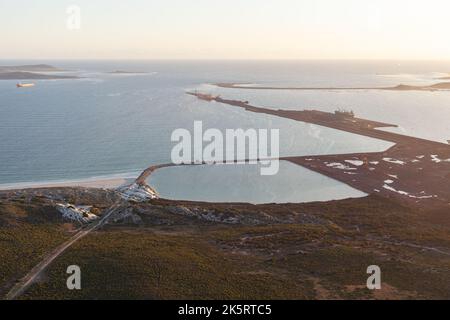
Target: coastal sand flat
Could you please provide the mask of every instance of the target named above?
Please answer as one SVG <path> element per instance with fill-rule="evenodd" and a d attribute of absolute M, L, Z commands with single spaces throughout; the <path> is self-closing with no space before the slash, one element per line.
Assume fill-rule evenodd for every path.
<path fill-rule="evenodd" d="M 72 187 L 99 188 L 106 189 L 115 189 L 121 186 L 129 184 L 135 180 L 132 178 L 112 178 L 110 179 L 86 180 L 73 181 L 59 182 L 37 183 L 19 183 L 4 185 L 0 185 L 0 190 L 30 189 L 39 188 L 49 188 Z"/>

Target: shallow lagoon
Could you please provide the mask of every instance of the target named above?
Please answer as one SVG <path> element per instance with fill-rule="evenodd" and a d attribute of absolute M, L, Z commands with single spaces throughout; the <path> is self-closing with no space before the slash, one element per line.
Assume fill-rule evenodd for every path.
<path fill-rule="evenodd" d="M 260 176 L 260 165 L 252 165 L 246 164 L 236 165 L 230 164 L 163 168 L 156 172 L 149 178 L 148 183 L 157 190 L 161 197 L 172 199 L 223 202 L 248 202 L 256 204 L 263 203 L 291 203 L 317 201 L 323 201 L 331 199 L 341 199 L 353 197 L 363 197 L 364 193 L 337 181 L 286 161 L 281 161 L 279 174 L 271 176 Z"/>

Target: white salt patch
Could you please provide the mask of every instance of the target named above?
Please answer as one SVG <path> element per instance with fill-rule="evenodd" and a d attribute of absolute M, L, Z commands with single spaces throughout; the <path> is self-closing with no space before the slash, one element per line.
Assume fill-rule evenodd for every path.
<path fill-rule="evenodd" d="M 345 162 L 349 163 L 356 166 L 361 166 L 365 163 L 363 161 L 357 160 L 345 160 Z"/>
<path fill-rule="evenodd" d="M 436 195 L 432 196 L 432 195 L 421 196 L 417 196 L 411 195 L 407 192 L 405 191 L 397 190 L 391 186 L 387 184 L 386 184 L 382 186 L 384 187 L 383 188 L 388 190 L 399 194 L 402 195 L 408 196 L 409 198 L 420 199 L 427 199 L 435 197 L 437 197 Z"/>
<path fill-rule="evenodd" d="M 431 155 L 432 161 L 436 163 L 440 163 L 442 160 L 438 158 L 438 155 Z"/>
<path fill-rule="evenodd" d="M 419 199 L 427 199 L 435 197 L 438 197 L 436 196 L 431 196 L 433 195 L 427 196 L 414 196 L 410 195 L 409 197 Z"/>
<path fill-rule="evenodd" d="M 402 195 L 408 195 L 410 194 L 404 191 L 397 190 L 394 188 L 386 184 L 382 186 L 384 187 L 382 188 L 384 188 L 393 192 L 395 192 Z"/>
<path fill-rule="evenodd" d="M 444 159 L 446 160 L 440 159 L 438 155 L 431 155 L 432 161 L 436 163 L 445 162 L 450 162 L 450 159 Z"/>
<path fill-rule="evenodd" d="M 403 165 L 406 163 L 403 161 L 398 160 L 390 158 L 383 158 L 383 161 L 396 164 Z"/>
<path fill-rule="evenodd" d="M 329 167 L 331 167 L 336 169 L 345 170 L 356 170 L 356 168 L 353 168 L 345 165 L 341 163 L 337 163 L 337 162 L 335 163 L 330 163 L 326 165 Z"/>

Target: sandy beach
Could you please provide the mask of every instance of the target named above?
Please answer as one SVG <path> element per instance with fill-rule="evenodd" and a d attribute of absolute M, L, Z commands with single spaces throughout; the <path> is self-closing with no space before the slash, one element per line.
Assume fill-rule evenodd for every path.
<path fill-rule="evenodd" d="M 29 189 L 44 188 L 71 187 L 99 188 L 106 189 L 114 189 L 124 185 L 130 184 L 136 179 L 132 177 L 122 177 L 108 178 L 104 178 L 94 178 L 86 179 L 61 181 L 47 182 L 26 182 L 6 184 L 0 184 L 0 191 L 3 190 Z"/>

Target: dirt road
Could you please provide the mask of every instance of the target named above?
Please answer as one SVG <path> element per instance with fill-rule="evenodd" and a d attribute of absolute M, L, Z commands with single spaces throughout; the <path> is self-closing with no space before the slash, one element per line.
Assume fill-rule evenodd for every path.
<path fill-rule="evenodd" d="M 12 300 L 16 299 L 28 289 L 49 265 L 58 257 L 77 241 L 81 239 L 87 235 L 91 232 L 96 230 L 102 227 L 106 223 L 108 219 L 121 205 L 121 200 L 109 208 L 100 220 L 91 224 L 77 233 L 67 241 L 59 246 L 51 252 L 37 265 L 24 277 L 12 288 L 6 296 L 6 300 Z"/>

